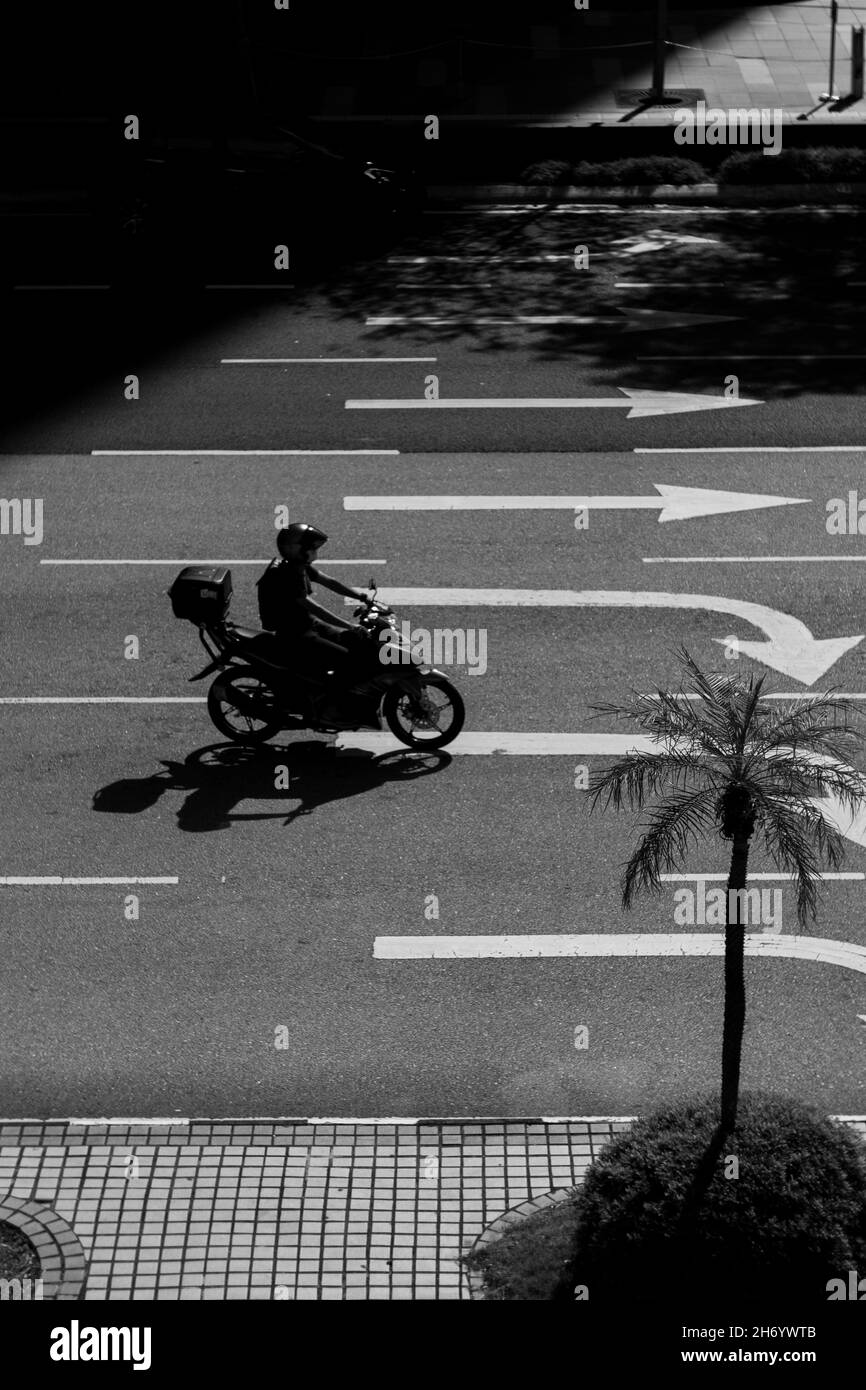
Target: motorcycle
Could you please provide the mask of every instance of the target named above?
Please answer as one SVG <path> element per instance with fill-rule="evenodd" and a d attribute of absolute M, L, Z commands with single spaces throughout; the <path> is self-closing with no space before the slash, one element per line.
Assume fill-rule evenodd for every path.
<path fill-rule="evenodd" d="M 371 577 L 370 594 L 354 611 L 362 635 L 356 645 L 360 660 L 357 681 L 337 689 L 288 663 L 283 642 L 271 631 L 240 626 L 228 618 L 233 583 L 229 569 L 188 566 L 179 574 L 168 592 L 175 616 L 193 621 L 211 662 L 189 681 L 195 682 L 217 673 L 208 691 L 207 706 L 211 720 L 222 735 L 240 744 L 260 745 L 282 732 L 306 729 L 324 733 L 387 728 L 408 748 L 442 749 L 459 735 L 465 720 L 464 700 L 445 673 L 418 660 L 398 631 L 392 610 L 377 602 L 377 586 Z"/>

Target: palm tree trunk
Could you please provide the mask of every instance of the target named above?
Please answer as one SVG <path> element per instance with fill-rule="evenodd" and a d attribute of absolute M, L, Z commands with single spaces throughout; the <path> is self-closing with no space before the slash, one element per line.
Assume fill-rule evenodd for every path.
<path fill-rule="evenodd" d="M 721 1134 L 726 1135 L 733 1131 L 736 1123 L 742 1044 L 745 1020 L 744 944 L 745 929 L 744 914 L 738 910 L 742 900 L 733 896 L 746 886 L 749 843 L 749 836 L 734 836 L 726 904 L 725 957 L 724 966 L 724 1016 L 722 1049 Z"/>

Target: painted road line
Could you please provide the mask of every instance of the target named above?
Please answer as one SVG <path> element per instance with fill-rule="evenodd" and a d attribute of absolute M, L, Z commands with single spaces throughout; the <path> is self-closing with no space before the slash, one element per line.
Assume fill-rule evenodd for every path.
<path fill-rule="evenodd" d="M 643 282 L 614 282 L 614 288 L 620 288 L 633 289 L 637 288 L 642 289 L 667 288 L 681 288 L 691 290 L 697 288 L 721 288 L 728 282 L 704 282 L 670 281 L 655 280 Z"/>
<path fill-rule="evenodd" d="M 741 316 L 682 313 L 649 309 L 629 308 L 614 316 L 595 316 L 563 314 L 550 315 L 484 316 L 461 315 L 453 316 L 431 315 L 427 316 L 393 315 L 368 317 L 365 322 L 370 327 L 403 325 L 434 326 L 559 326 L 563 325 L 578 326 L 602 325 L 619 327 L 626 331 L 640 331 L 676 329 L 732 321 Z"/>
<path fill-rule="evenodd" d="M 2 876 L 0 880 L 0 886 L 105 886 L 128 885 L 176 885 L 180 882 L 177 876 L 145 876 L 71 877 L 49 876 Z"/>
<path fill-rule="evenodd" d="M 40 559 L 40 565 L 76 566 L 102 566 L 107 565 L 128 566 L 253 566 L 268 565 L 271 559 L 180 559 L 176 560 L 156 559 Z M 348 565 L 383 565 L 388 562 L 383 559 L 335 559 L 327 558 L 320 562 L 329 566 Z"/>
<path fill-rule="evenodd" d="M 351 511 L 528 510 L 659 510 L 659 522 L 771 507 L 809 503 L 810 499 L 794 498 L 671 485 L 653 484 L 660 496 L 559 496 L 471 495 L 348 496 L 343 499 L 344 510 Z"/>
<path fill-rule="evenodd" d="M 866 451 L 866 445 L 826 446 L 768 446 L 755 445 L 749 446 L 673 447 L 634 447 L 631 451 L 637 454 L 704 454 L 727 453 L 841 453 Z"/>
<path fill-rule="evenodd" d="M 83 704 L 117 705 L 128 704 L 206 704 L 206 697 L 164 697 L 94 696 L 39 696 L 37 697 L 0 697 L 0 705 Z"/>
<path fill-rule="evenodd" d="M 411 606 L 440 607 L 571 607 L 659 608 L 677 610 L 699 610 L 733 615 L 763 630 L 770 640 L 766 642 L 744 641 L 734 637 L 711 639 L 724 647 L 735 643 L 740 652 L 806 685 L 811 685 L 849 651 L 863 641 L 863 634 L 850 637 L 816 639 L 806 625 L 792 615 L 760 604 L 719 596 L 658 591 L 592 590 L 544 590 L 433 588 L 389 588 L 379 591 L 380 602 L 396 608 Z M 345 598 L 344 604 L 355 602 Z"/>
<path fill-rule="evenodd" d="M 557 935 L 420 936 L 378 936 L 374 942 L 373 957 L 378 960 L 499 959 L 558 957 L 606 958 L 613 957 L 724 957 L 725 941 L 722 934 L 619 933 L 615 934 Z M 836 965 L 866 975 L 866 947 L 838 940 L 762 933 L 745 933 L 745 955 L 754 957 L 795 959 Z"/>
<path fill-rule="evenodd" d="M 785 360 L 808 361 L 843 360 L 866 360 L 866 354 L 743 354 L 729 349 L 718 353 L 706 354 L 682 354 L 640 355 L 635 359 L 639 361 L 688 361 L 697 360 L 714 361 L 730 358 L 737 361 L 776 361 Z"/>
<path fill-rule="evenodd" d="M 251 456 L 341 456 L 355 455 L 379 457 L 400 455 L 400 449 L 327 449 L 323 450 L 307 449 L 176 449 L 172 450 L 160 449 L 98 449 L 90 451 L 91 456 L 128 456 L 203 457 L 207 456 L 228 457 Z"/>
<path fill-rule="evenodd" d="M 714 880 L 727 881 L 730 873 L 726 872 L 694 873 L 669 873 L 660 875 L 660 880 L 667 882 L 706 881 Z M 861 881 L 866 879 L 866 872 L 820 872 L 814 876 L 824 881 Z M 777 872 L 754 872 L 750 870 L 748 874 L 748 882 L 757 881 L 795 881 L 796 875 Z"/>
<path fill-rule="evenodd" d="M 345 409 L 401 410 L 406 409 L 569 409 L 628 408 L 627 419 L 644 418 L 652 416 L 759 405 L 763 401 L 742 397 L 730 397 L 647 390 L 635 390 L 619 387 L 624 396 L 609 398 L 598 397 L 584 398 L 555 397 L 551 398 L 414 398 L 346 400 Z"/>
<path fill-rule="evenodd" d="M 643 557 L 643 563 L 652 564 L 710 564 L 733 563 L 819 563 L 860 562 L 866 560 L 866 555 L 847 556 L 813 555 L 786 556 L 715 556 L 693 557 Z"/>
<path fill-rule="evenodd" d="M 866 692 L 848 692 L 831 690 L 822 692 L 818 691 L 800 692 L 781 692 L 762 694 L 759 699 L 766 700 L 812 700 L 820 696 L 827 696 L 838 700 L 849 699 L 866 699 Z M 678 692 L 667 692 L 676 698 L 687 700 L 699 700 L 703 698 L 700 694 Z M 656 698 L 658 692 L 646 692 L 642 698 Z"/>
<path fill-rule="evenodd" d="M 319 357 L 309 358 L 305 357 L 287 358 L 254 358 L 220 359 L 221 364 L 242 365 L 285 364 L 367 364 L 384 363 L 388 364 L 403 363 L 436 362 L 438 358 L 434 356 L 415 356 L 413 357 Z"/>

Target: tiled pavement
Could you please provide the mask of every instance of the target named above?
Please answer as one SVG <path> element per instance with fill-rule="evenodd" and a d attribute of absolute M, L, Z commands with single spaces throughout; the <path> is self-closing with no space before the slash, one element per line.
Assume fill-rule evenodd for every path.
<path fill-rule="evenodd" d="M 623 89 L 640 90 L 651 86 L 653 54 L 649 6 L 638 12 L 609 11 L 594 0 L 585 12 L 542 26 L 527 21 L 524 47 L 509 52 L 483 42 L 445 45 L 433 54 L 395 58 L 381 84 L 356 85 L 357 69 L 346 69 L 346 86 L 339 85 L 339 66 L 323 69 L 321 119 L 332 121 L 372 118 L 417 120 L 419 96 L 424 110 L 453 118 L 459 111 L 465 119 L 572 125 L 622 122 L 630 104 L 619 99 Z M 665 89 L 700 89 L 709 107 L 781 109 L 787 122 L 808 114 L 812 123 L 861 122 L 866 119 L 866 99 L 844 105 L 819 102 L 829 83 L 830 28 L 828 0 L 807 0 L 785 5 L 758 5 L 692 13 L 687 4 L 672 0 L 668 12 Z M 835 88 L 843 96 L 849 92 L 852 27 L 866 23 L 862 0 L 840 7 L 836 38 Z M 671 111 L 656 107 L 627 114 L 630 125 L 672 123 Z M 381 91 L 388 91 L 390 111 L 382 112 Z"/>
<path fill-rule="evenodd" d="M 577 1184 L 594 1157 L 630 1119 L 602 1119 L 354 1122 L 301 1121 L 127 1122 L 6 1121 L 0 1124 L 0 1208 L 44 1213 L 67 1227 L 69 1243 L 84 1252 L 87 1273 L 66 1274 L 63 1297 L 93 1300 L 360 1299 L 466 1299 L 470 1292 L 459 1258 L 491 1222 L 530 1199 Z M 866 1118 L 845 1117 L 866 1139 Z"/>

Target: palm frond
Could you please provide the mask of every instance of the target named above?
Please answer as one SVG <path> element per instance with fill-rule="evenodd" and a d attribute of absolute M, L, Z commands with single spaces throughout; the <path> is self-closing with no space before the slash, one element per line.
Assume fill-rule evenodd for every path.
<path fill-rule="evenodd" d="M 633 855 L 627 863 L 622 880 L 622 900 L 624 908 L 629 908 L 636 893 L 643 888 L 656 892 L 661 888 L 661 873 L 674 871 L 692 846 L 697 844 L 699 832 L 707 833 L 713 826 L 715 818 L 715 797 L 705 787 L 693 792 L 676 792 L 655 809 Z"/>

